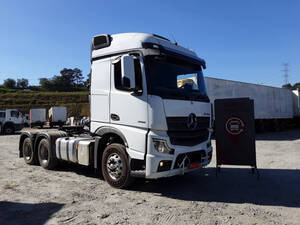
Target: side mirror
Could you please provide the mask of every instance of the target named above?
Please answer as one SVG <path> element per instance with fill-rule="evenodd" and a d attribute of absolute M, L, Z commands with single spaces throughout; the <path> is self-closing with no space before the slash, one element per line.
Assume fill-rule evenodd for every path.
<path fill-rule="evenodd" d="M 134 60 L 133 56 L 122 56 L 121 61 L 121 78 L 122 85 L 124 88 L 135 89 L 135 71 Z"/>

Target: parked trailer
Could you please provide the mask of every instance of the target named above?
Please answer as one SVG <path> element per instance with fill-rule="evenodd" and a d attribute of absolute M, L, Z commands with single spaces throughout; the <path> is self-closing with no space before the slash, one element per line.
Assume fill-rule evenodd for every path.
<path fill-rule="evenodd" d="M 30 122 L 30 126 L 32 127 L 36 126 L 40 126 L 42 128 L 46 121 L 46 109 L 44 108 L 38 108 L 36 109 L 30 109 L 30 115 L 29 113 Z"/>
<path fill-rule="evenodd" d="M 50 127 L 57 126 L 55 125 L 61 126 L 66 123 L 67 119 L 67 111 L 66 107 L 51 107 L 49 110 L 49 117 Z"/>
<path fill-rule="evenodd" d="M 254 100 L 254 106 L 255 114 L 256 126 L 259 130 L 270 129 L 283 129 L 285 125 L 291 122 L 294 122 L 297 115 L 296 111 L 296 107 L 294 102 L 296 102 L 293 91 L 284 88 L 280 88 L 263 85 L 227 80 L 209 77 L 205 77 L 206 85 L 208 95 L 212 103 L 215 99 L 230 98 L 239 98 L 248 97 Z M 299 100 L 299 94 L 298 96 L 298 102 Z"/>
<path fill-rule="evenodd" d="M 39 164 L 46 169 L 53 169 L 59 160 L 93 167 L 97 170 L 102 172 L 103 177 L 111 186 L 119 188 L 127 186 L 134 177 L 142 177 L 150 179 L 173 176 L 200 169 L 210 163 L 212 156 L 211 135 L 212 131 L 211 106 L 206 93 L 202 69 L 206 69 L 205 62 L 193 52 L 154 34 L 128 33 L 113 35 L 100 35 L 93 38 L 91 52 L 91 113 L 90 127 L 88 132 L 70 127 L 61 127 L 65 130 L 39 130 L 25 131 L 21 134 L 19 145 L 20 157 L 23 157 L 27 164 Z M 177 77 L 183 74 L 196 76 L 199 83 L 196 90 L 177 86 Z"/>

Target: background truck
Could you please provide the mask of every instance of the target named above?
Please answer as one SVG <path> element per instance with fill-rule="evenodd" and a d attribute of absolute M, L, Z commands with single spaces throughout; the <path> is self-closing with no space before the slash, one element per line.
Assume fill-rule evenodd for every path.
<path fill-rule="evenodd" d="M 24 114 L 23 117 L 23 123 L 24 127 L 30 127 L 30 118 L 29 114 Z"/>
<path fill-rule="evenodd" d="M 36 126 L 40 126 L 42 128 L 44 124 L 46 121 L 46 109 L 44 108 L 38 108 L 36 109 L 30 109 L 29 117 L 30 119 L 30 126 L 32 127 Z"/>
<path fill-rule="evenodd" d="M 112 35 L 100 35 L 93 38 L 91 49 L 90 124 L 89 130 L 84 130 L 79 127 L 64 126 L 59 130 L 26 130 L 20 135 L 19 152 L 27 164 L 39 164 L 46 169 L 54 169 L 59 160 L 90 166 L 101 172 L 105 180 L 113 187 L 122 188 L 130 184 L 134 177 L 141 177 L 152 179 L 177 175 L 203 167 L 210 163 L 212 157 L 211 136 L 211 105 L 207 95 L 202 70 L 206 68 L 205 61 L 191 51 L 171 42 L 167 39 L 157 35 L 138 33 L 128 33 Z M 182 77 L 194 77 L 197 85 L 193 86 L 178 86 L 178 80 Z"/>
<path fill-rule="evenodd" d="M 51 107 L 48 112 L 49 118 L 49 123 L 50 127 L 57 126 L 55 125 L 61 126 L 65 124 L 67 120 L 67 111 L 66 107 Z"/>
<path fill-rule="evenodd" d="M 280 88 L 263 85 L 235 81 L 213 78 L 209 77 L 205 77 L 207 92 L 209 97 L 212 102 L 216 99 L 231 98 L 239 98 L 248 97 L 254 100 L 254 104 L 256 128 L 259 130 L 282 130 L 285 126 L 293 124 L 299 124 L 300 113 L 299 106 L 299 90 L 294 91 L 284 88 Z"/>
<path fill-rule="evenodd" d="M 19 110 L 15 109 L 8 109 L 4 110 L 0 110 L 0 116 L 1 132 L 5 134 L 12 134 L 16 131 L 18 131 L 22 129 L 23 127 L 23 119 L 22 114 Z"/>

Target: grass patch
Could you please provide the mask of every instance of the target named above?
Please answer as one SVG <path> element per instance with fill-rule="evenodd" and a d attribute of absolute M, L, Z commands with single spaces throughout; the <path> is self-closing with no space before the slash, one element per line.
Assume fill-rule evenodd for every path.
<path fill-rule="evenodd" d="M 1 93 L 0 90 L 0 110 L 7 109 L 18 109 L 25 113 L 29 113 L 30 108 L 46 108 L 47 112 L 52 106 L 66 106 L 67 108 L 68 116 L 73 116 L 77 117 L 82 116 L 89 116 L 89 92 L 43 92 L 21 91 Z"/>

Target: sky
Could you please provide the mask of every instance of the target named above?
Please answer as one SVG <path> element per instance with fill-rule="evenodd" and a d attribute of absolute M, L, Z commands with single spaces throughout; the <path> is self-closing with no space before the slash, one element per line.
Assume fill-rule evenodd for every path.
<path fill-rule="evenodd" d="M 218 0 L 203 1 L 199 0 L 192 1 L 164 0 L 155 1 L 147 0 L 106 1 L 98 0 L 0 0 L 0 84 L 7 78 L 27 78 L 32 85 L 36 85 L 41 77 L 51 78 L 64 68 L 80 68 L 86 76 L 90 70 L 90 44 L 92 36 L 105 33 L 112 34 L 130 32 L 137 32 L 154 33 L 168 38 L 173 41 L 196 52 L 198 56 L 206 60 L 207 68 L 204 72 L 205 76 L 281 87 L 284 82 L 283 63 L 289 63 L 289 83 L 300 82 L 300 1 L 296 0 Z"/>

